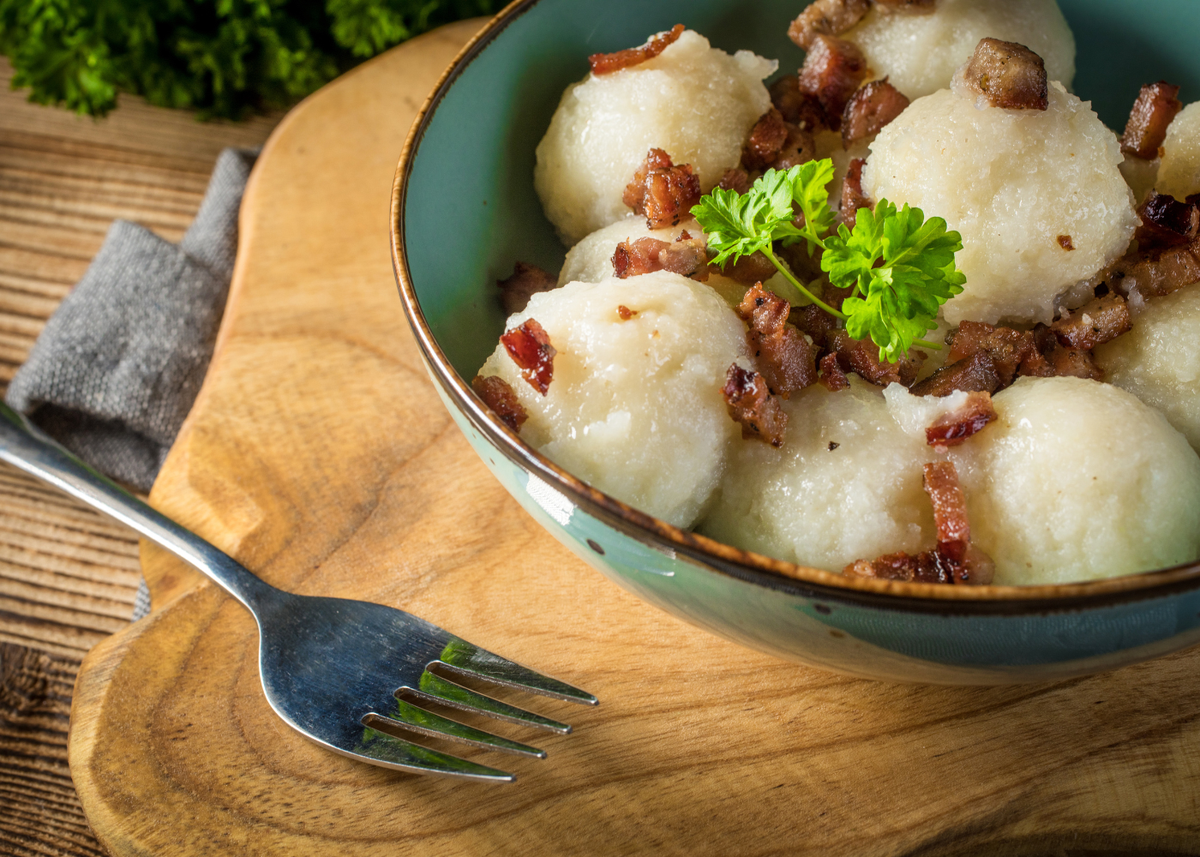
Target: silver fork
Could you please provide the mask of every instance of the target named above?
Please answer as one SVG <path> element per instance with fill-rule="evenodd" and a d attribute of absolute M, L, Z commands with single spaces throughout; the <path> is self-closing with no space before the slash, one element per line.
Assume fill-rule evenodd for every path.
<path fill-rule="evenodd" d="M 119 520 L 208 575 L 252 612 L 259 628 L 259 671 L 266 698 L 275 712 L 300 733 L 332 751 L 376 765 L 400 770 L 508 782 L 516 778 L 511 774 L 407 741 L 399 735 L 415 734 L 544 759 L 545 752 L 450 719 L 416 703 L 429 703 L 565 734 L 571 727 L 483 694 L 429 670 L 480 679 L 550 697 L 591 705 L 598 703 L 593 695 L 497 656 L 407 612 L 373 603 L 288 593 L 267 584 L 223 552 L 145 504 L 62 448 L 23 417 L 0 402 L 0 458 Z"/>

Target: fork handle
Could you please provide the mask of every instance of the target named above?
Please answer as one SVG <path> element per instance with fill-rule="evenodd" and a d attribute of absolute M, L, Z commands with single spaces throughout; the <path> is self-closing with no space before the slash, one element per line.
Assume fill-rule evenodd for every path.
<path fill-rule="evenodd" d="M 0 401 L 0 459 L 58 488 L 98 510 L 106 513 L 190 564 L 220 585 L 252 611 L 266 598 L 279 591 L 251 573 L 231 557 L 200 537 L 171 520 L 83 462 L 49 437 L 25 418 Z"/>

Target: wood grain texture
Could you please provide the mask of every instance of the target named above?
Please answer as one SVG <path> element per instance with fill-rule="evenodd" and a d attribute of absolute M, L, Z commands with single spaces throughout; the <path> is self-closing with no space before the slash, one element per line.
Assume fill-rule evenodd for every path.
<path fill-rule="evenodd" d="M 841 677 L 766 658 L 682 624 L 610 584 L 547 536 L 493 481 L 448 419 L 424 374 L 395 295 L 386 242 L 387 191 L 408 124 L 439 69 L 469 33 L 462 25 L 417 40 L 366 65 L 305 103 L 278 128 L 256 170 L 243 209 L 243 242 L 230 307 L 208 381 L 151 497 L 156 504 L 281 586 L 399 605 L 488 648 L 575 682 L 601 697 L 597 710 L 543 702 L 537 708 L 576 725 L 575 735 L 538 740 L 550 753 L 546 762 L 464 753 L 509 767 L 520 779 L 510 788 L 396 774 L 321 752 L 272 716 L 257 685 L 255 626 L 242 608 L 169 558 L 149 550 L 142 556 L 157 608 L 149 618 L 97 645 L 81 668 L 72 715 L 70 765 L 92 827 L 111 854 L 400 855 L 556 854 L 866 855 L 1195 853 L 1200 850 L 1200 650 L 1105 675 L 1039 686 L 965 689 L 898 686 Z"/>
<path fill-rule="evenodd" d="M 6 465 L 0 464 L 0 855 L 82 857 L 105 853 L 89 829 L 68 773 L 66 746 L 71 692 L 80 658 L 99 640 L 128 625 L 140 576 L 137 541 L 130 531 Z M 151 107 L 137 98 L 123 98 L 120 109 L 100 122 L 25 102 L 25 92 L 10 90 L 11 66 L 0 56 L 0 396 L 44 325 L 102 243 L 109 224 L 115 217 L 138 221 L 170 240 L 177 240 L 195 215 L 216 157 L 223 146 L 260 146 L 281 115 L 261 117 L 242 125 L 197 122 L 194 114 Z"/>

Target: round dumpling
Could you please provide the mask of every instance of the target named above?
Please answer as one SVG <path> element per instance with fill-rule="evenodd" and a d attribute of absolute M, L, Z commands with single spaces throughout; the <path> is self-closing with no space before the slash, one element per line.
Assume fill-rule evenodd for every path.
<path fill-rule="evenodd" d="M 1162 415 L 1125 391 L 1111 385 L 1073 377 L 1023 378 L 993 398 L 999 418 L 953 453 L 966 498 L 973 542 L 996 561 L 995 585 L 1053 584 L 1097 579 L 1167 567 L 1196 559 L 1200 552 L 1200 458 Z"/>
<path fill-rule="evenodd" d="M 1140 400 L 1162 412 L 1168 421 L 1187 438 L 1193 448 L 1200 450 L 1200 348 L 1200 287 L 1192 286 L 1148 302 L 1136 316 L 1129 332 L 1096 349 L 1096 362 L 1105 371 L 1107 380 L 1137 396 Z"/>
<path fill-rule="evenodd" d="M 498 375 L 512 387 L 529 417 L 520 430 L 522 438 L 573 475 L 620 500 L 680 527 L 692 526 L 706 506 L 724 471 L 729 445 L 741 431 L 728 414 L 722 391 L 730 364 L 748 357 L 744 324 L 724 301 L 708 287 L 672 273 L 659 272 L 625 280 L 612 278 L 596 283 L 574 283 L 532 296 L 526 310 L 509 318 L 508 330 L 532 317 L 545 329 L 555 350 L 552 379 L 544 397 L 521 377 L 520 371 L 501 344 L 483 366 L 480 376 Z"/>
<path fill-rule="evenodd" d="M 1115 136 L 1086 104 L 1055 83 L 1050 84 L 1048 110 L 1016 110 L 977 105 L 976 95 L 957 79 L 952 87 L 917 100 L 878 134 L 862 178 L 866 194 L 922 209 L 927 217 L 938 216 L 962 234 L 963 248 L 956 260 L 966 279 L 965 291 L 943 306 L 943 317 L 953 325 L 965 320 L 986 321 L 1049 322 L 1054 316 L 1056 296 L 1118 258 L 1126 249 L 1138 223 L 1131 192 L 1117 167 L 1123 159 Z"/>
<path fill-rule="evenodd" d="M 902 550 L 914 553 L 934 547 L 932 508 L 922 486 L 923 464 L 933 456 L 923 437 L 913 437 L 901 429 L 878 389 L 851 375 L 849 389 L 833 393 L 817 384 L 781 403 L 789 418 L 783 445 L 778 449 L 754 440 L 737 444 L 714 506 L 700 526 L 700 531 L 720 541 L 798 564 L 838 572 L 852 562 Z"/>
<path fill-rule="evenodd" d="M 873 74 L 879 77 L 887 76 L 895 87 L 911 99 L 922 97 L 948 86 L 957 68 L 970 57 L 981 39 L 990 37 L 1025 45 L 1043 58 L 1049 79 L 1071 86 L 1075 69 L 1075 45 L 1071 30 L 1054 0 L 939 0 L 932 14 L 900 14 L 884 12 L 874 5 L 860 23 L 842 36 L 862 48 Z"/>
<path fill-rule="evenodd" d="M 726 170 L 738 166 L 743 146 L 754 123 L 772 106 L 763 80 L 775 71 L 777 64 L 744 50 L 732 55 L 710 47 L 708 40 L 692 31 L 686 31 L 658 56 L 634 66 L 601 76 L 591 75 L 566 90 L 536 153 L 535 186 L 547 215 L 568 247 L 592 232 L 629 214 L 621 196 L 652 147 L 666 151 L 675 164 L 691 164 L 706 192 L 718 182 Z"/>
<path fill-rule="evenodd" d="M 1181 200 L 1200 191 L 1200 101 L 1187 106 L 1176 115 L 1169 126 L 1163 146 L 1163 153 L 1157 177 L 1156 189 L 1161 193 L 1171 195 Z"/>

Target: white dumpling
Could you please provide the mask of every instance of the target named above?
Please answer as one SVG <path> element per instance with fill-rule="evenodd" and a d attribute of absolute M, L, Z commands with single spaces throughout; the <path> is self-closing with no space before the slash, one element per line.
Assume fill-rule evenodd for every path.
<path fill-rule="evenodd" d="M 1075 44 L 1070 28 L 1054 0 L 939 0 L 932 14 L 890 14 L 874 6 L 860 23 L 841 36 L 854 42 L 863 50 L 873 74 L 878 77 L 888 77 L 891 83 L 912 100 L 949 86 L 957 68 L 970 57 L 981 39 L 988 37 L 1024 44 L 1044 59 L 1049 79 L 1059 81 L 1070 89 L 1075 71 Z"/>
<path fill-rule="evenodd" d="M 502 377 L 515 391 L 528 416 L 520 432 L 523 439 L 578 478 L 632 506 L 681 527 L 690 527 L 704 510 L 724 471 L 729 445 L 741 430 L 728 414 L 722 391 L 730 364 L 747 357 L 745 325 L 711 288 L 675 274 L 658 272 L 624 280 L 612 278 L 596 283 L 574 283 L 532 297 L 526 310 L 509 318 L 508 330 L 532 317 L 545 329 L 555 350 L 553 377 L 544 397 L 525 381 L 501 344 L 479 372 Z"/>
<path fill-rule="evenodd" d="M 833 393 L 817 384 L 781 403 L 789 418 L 783 445 L 777 449 L 753 439 L 737 443 L 714 506 L 698 530 L 728 544 L 806 566 L 839 572 L 851 562 L 897 551 L 916 552 L 934 547 L 933 511 L 922 487 L 923 464 L 934 456 L 923 440 L 905 433 L 891 415 L 881 390 L 851 375 L 849 389 Z"/>
<path fill-rule="evenodd" d="M 1148 301 L 1135 317 L 1131 331 L 1096 349 L 1096 361 L 1105 372 L 1106 380 L 1132 393 L 1142 401 L 1162 412 L 1169 422 L 1187 438 L 1193 448 L 1200 450 L 1200 347 L 1200 286 L 1191 286 L 1168 295 Z"/>
<path fill-rule="evenodd" d="M 774 72 L 778 64 L 744 50 L 732 55 L 710 47 L 708 40 L 692 31 L 686 31 L 658 56 L 634 66 L 601 76 L 591 75 L 567 88 L 538 148 L 534 182 L 545 211 L 566 246 L 571 246 L 588 234 L 630 214 L 621 197 L 651 148 L 666 150 L 675 164 L 692 164 L 706 192 L 718 182 L 726 170 L 738 166 L 743 146 L 754 123 L 772 106 L 763 80 Z"/>
<path fill-rule="evenodd" d="M 1023 378 L 993 398 L 999 418 L 953 453 L 966 498 L 973 542 L 996 561 L 995 585 L 1039 585 L 1091 580 L 1162 568 L 1196 559 L 1200 552 L 1200 458 L 1162 415 L 1122 389 L 1083 378 Z"/>
<path fill-rule="evenodd" d="M 1169 126 L 1163 145 L 1163 152 L 1157 175 L 1156 190 L 1161 193 L 1171 195 L 1181 200 L 1193 194 L 1200 193 L 1200 101 L 1188 105 L 1176 115 Z"/>
<path fill-rule="evenodd" d="M 922 209 L 926 217 L 939 216 L 962 235 L 964 245 L 956 260 L 967 280 L 964 292 L 943 306 L 944 318 L 953 325 L 965 320 L 986 321 L 1049 322 L 1054 316 L 1056 297 L 1119 257 L 1126 249 L 1138 222 L 1131 192 L 1117 166 L 1123 161 L 1116 137 L 1086 104 L 1051 82 L 1048 110 L 1018 110 L 978 105 L 976 95 L 956 78 L 953 88 L 918 99 L 878 134 L 862 178 L 866 194 Z"/>

